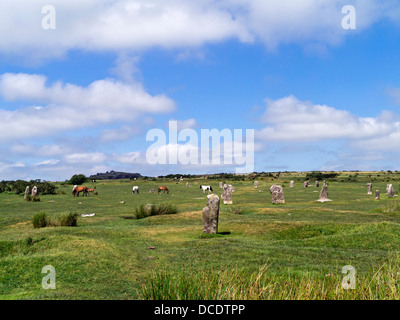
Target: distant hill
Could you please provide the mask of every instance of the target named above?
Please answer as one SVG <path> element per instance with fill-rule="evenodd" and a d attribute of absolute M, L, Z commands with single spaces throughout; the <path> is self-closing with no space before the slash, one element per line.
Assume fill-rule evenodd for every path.
<path fill-rule="evenodd" d="M 92 175 L 89 177 L 90 179 L 101 180 L 108 180 L 127 179 L 131 179 L 138 178 L 142 177 L 141 174 L 137 173 L 117 172 L 113 170 L 109 171 L 105 172 L 107 173 L 97 173 L 96 175 Z"/>

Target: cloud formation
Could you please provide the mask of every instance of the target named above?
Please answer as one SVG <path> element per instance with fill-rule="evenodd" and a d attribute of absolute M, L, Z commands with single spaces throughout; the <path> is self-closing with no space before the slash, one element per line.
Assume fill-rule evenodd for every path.
<path fill-rule="evenodd" d="M 174 48 L 186 49 L 233 39 L 246 43 L 262 42 L 269 48 L 273 49 L 281 44 L 292 43 L 319 43 L 331 45 L 338 44 L 349 33 L 341 28 L 342 7 L 350 3 L 346 0 L 327 1 L 311 0 L 298 1 L 294 0 L 204 0 L 196 1 L 174 0 L 167 1 L 159 0 L 121 0 L 109 1 L 103 0 L 69 1 L 53 0 L 52 4 L 56 10 L 56 30 L 43 30 L 42 21 L 45 17 L 40 10 L 47 3 L 42 0 L 12 0 L 2 4 L 3 19 L 0 23 L 1 30 L 13 30 L 13 32 L 3 33 L 0 42 L 0 52 L 7 55 L 29 56 L 34 59 L 63 56 L 68 50 L 77 49 L 88 51 L 113 51 L 134 50 L 138 51 L 156 47 L 169 49 Z M 381 19 L 389 19 L 398 21 L 400 14 L 398 0 L 384 2 L 376 0 L 356 0 L 351 2 L 357 9 L 357 32 L 362 31 Z"/>
<path fill-rule="evenodd" d="M 0 108 L 0 141 L 46 135 L 64 130 L 68 130 L 101 124 L 111 123 L 115 121 L 125 121 L 132 120 L 143 114 L 151 114 L 166 113 L 174 111 L 176 107 L 175 103 L 165 95 L 157 95 L 153 96 L 147 93 L 139 83 L 126 83 L 110 79 L 96 80 L 87 87 L 83 87 L 68 83 L 57 82 L 49 85 L 46 84 L 47 78 L 43 75 L 5 73 L 0 76 L 0 95 L 7 101 L 26 101 L 37 106 L 21 108 L 11 111 Z M 37 104 L 43 105 L 38 108 Z"/>

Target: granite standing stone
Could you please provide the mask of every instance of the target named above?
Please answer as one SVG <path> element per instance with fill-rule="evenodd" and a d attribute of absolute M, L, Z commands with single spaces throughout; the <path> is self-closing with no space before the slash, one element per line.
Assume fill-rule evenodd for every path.
<path fill-rule="evenodd" d="M 278 185 L 273 185 L 272 187 L 271 185 L 270 191 L 272 199 L 272 203 L 275 204 L 283 204 L 285 203 L 285 199 L 283 190 L 282 186 Z"/>
<path fill-rule="evenodd" d="M 378 190 L 376 190 L 375 195 L 375 200 L 380 200 L 380 191 Z"/>
<path fill-rule="evenodd" d="M 372 183 L 367 183 L 367 193 L 368 195 L 372 195 Z"/>
<path fill-rule="evenodd" d="M 36 186 L 35 185 L 32 189 L 31 197 L 33 198 L 37 195 L 38 191 Z"/>
<path fill-rule="evenodd" d="M 254 181 L 254 188 L 256 188 L 257 190 L 258 186 L 258 181 Z"/>
<path fill-rule="evenodd" d="M 324 184 L 321 190 L 320 195 L 318 201 L 319 202 L 324 202 L 331 201 L 328 197 L 328 186 L 325 184 Z"/>
<path fill-rule="evenodd" d="M 293 188 L 294 186 L 294 181 L 292 181 L 294 180 L 290 181 L 290 188 Z"/>
<path fill-rule="evenodd" d="M 24 199 L 25 200 L 26 200 L 28 196 L 30 191 L 30 187 L 28 185 L 25 190 Z"/>
<path fill-rule="evenodd" d="M 207 196 L 207 206 L 203 208 L 202 212 L 203 214 L 203 231 L 204 233 L 213 234 L 217 234 L 218 230 L 219 208 L 220 204 L 220 200 L 218 196 L 214 194 L 212 194 Z"/>
<path fill-rule="evenodd" d="M 233 204 L 232 198 L 232 194 L 235 190 L 235 189 L 232 185 L 224 184 L 223 188 L 223 192 L 221 196 L 224 202 L 224 204 Z"/>
<path fill-rule="evenodd" d="M 387 188 L 387 193 L 390 198 L 394 197 L 394 189 L 392 184 L 389 184 Z"/>

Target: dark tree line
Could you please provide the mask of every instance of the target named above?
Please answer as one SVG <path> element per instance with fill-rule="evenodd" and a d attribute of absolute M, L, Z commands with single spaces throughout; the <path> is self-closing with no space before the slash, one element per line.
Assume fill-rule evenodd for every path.
<path fill-rule="evenodd" d="M 7 192 L 12 192 L 16 194 L 20 194 L 25 192 L 26 187 L 29 186 L 31 191 L 35 185 L 38 189 L 38 194 L 44 195 L 49 194 L 56 194 L 57 187 L 52 183 L 48 182 L 42 182 L 39 180 L 23 181 L 25 180 L 8 181 L 4 181 L 4 180 L 0 182 L 0 193 Z"/>

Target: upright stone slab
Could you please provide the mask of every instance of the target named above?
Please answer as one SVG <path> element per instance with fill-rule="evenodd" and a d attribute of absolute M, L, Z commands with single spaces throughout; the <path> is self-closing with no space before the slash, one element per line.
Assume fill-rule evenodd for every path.
<path fill-rule="evenodd" d="M 189 183 L 187 181 L 186 183 L 186 188 L 188 188 L 189 187 Z"/>
<path fill-rule="evenodd" d="M 309 181 L 305 181 L 304 183 L 304 187 L 307 188 L 309 185 Z"/>
<path fill-rule="evenodd" d="M 292 181 L 294 180 L 290 181 L 290 188 L 293 188 L 294 186 L 294 181 Z"/>
<path fill-rule="evenodd" d="M 223 188 L 223 183 L 221 182 L 219 182 L 219 188 L 223 189 L 221 188 Z"/>
<path fill-rule="evenodd" d="M 394 189 L 392 184 L 389 184 L 387 188 L 387 193 L 390 198 L 394 197 Z"/>
<path fill-rule="evenodd" d="M 273 185 L 272 187 L 271 185 L 270 191 L 272 199 L 272 204 L 283 204 L 285 203 L 285 199 L 283 190 L 282 186 L 278 185 Z"/>
<path fill-rule="evenodd" d="M 217 234 L 218 230 L 219 208 L 220 204 L 220 200 L 218 196 L 214 194 L 211 194 L 207 196 L 207 206 L 203 208 L 202 212 L 203 214 L 203 232 L 206 233 L 213 234 Z"/>
<path fill-rule="evenodd" d="M 30 187 L 28 185 L 25 190 L 24 199 L 25 200 L 26 200 L 28 196 L 30 191 Z"/>
<path fill-rule="evenodd" d="M 315 181 L 315 187 L 317 187 L 318 189 L 319 185 L 319 181 Z"/>
<path fill-rule="evenodd" d="M 375 200 L 380 200 L 380 191 L 378 190 L 376 190 L 375 195 Z"/>
<path fill-rule="evenodd" d="M 36 186 L 35 185 L 32 189 L 31 196 L 33 198 L 37 195 L 38 191 Z"/>
<path fill-rule="evenodd" d="M 368 195 L 372 195 L 372 183 L 367 183 L 367 193 Z"/>
<path fill-rule="evenodd" d="M 257 189 L 258 187 L 258 181 L 254 181 L 254 188 Z"/>
<path fill-rule="evenodd" d="M 328 197 L 328 187 L 326 184 L 322 187 L 318 201 L 319 202 L 324 202 L 331 201 Z"/>
<path fill-rule="evenodd" d="M 233 204 L 232 198 L 232 194 L 235 190 L 235 189 L 232 185 L 224 184 L 223 188 L 223 192 L 221 196 L 224 202 L 224 204 Z"/>

